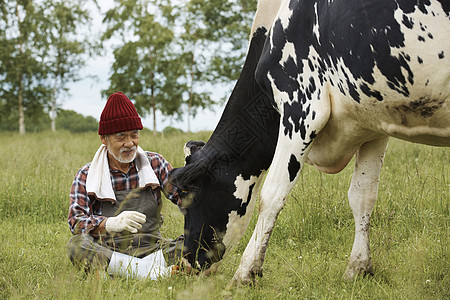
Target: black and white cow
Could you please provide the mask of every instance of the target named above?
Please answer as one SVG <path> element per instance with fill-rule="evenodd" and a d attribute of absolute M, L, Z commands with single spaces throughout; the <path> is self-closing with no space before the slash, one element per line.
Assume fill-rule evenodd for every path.
<path fill-rule="evenodd" d="M 376 198 L 380 173 L 389 136 L 413 142 L 439 146 L 450 146 L 450 23 L 449 18 L 450 2 L 446 0 L 377 0 L 355 1 L 325 0 L 260 0 L 254 21 L 248 55 L 240 77 L 214 133 L 206 144 L 188 144 L 189 162 L 185 167 L 173 170 L 169 179 L 181 190 L 185 212 L 185 244 L 189 263 L 207 268 L 220 259 L 240 239 L 248 224 L 261 185 L 259 217 L 252 236 L 244 252 L 234 280 L 245 283 L 250 282 L 261 272 L 266 250 L 277 216 L 285 203 L 286 196 L 294 185 L 305 162 L 326 173 L 338 173 L 356 155 L 355 168 L 348 195 L 355 222 L 355 239 L 345 277 L 351 278 L 358 274 L 373 271 L 369 246 L 369 221 Z M 269 170 L 263 186 L 262 181 L 265 170 Z"/>

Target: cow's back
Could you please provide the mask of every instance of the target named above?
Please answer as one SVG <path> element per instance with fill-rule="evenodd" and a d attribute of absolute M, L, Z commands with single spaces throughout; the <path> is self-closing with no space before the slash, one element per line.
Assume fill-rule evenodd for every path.
<path fill-rule="evenodd" d="M 385 134 L 410 141 L 434 145 L 450 146 L 450 109 L 449 105 L 450 83 L 450 24 L 448 13 L 439 2 L 431 2 L 430 6 L 420 5 L 413 7 L 405 4 L 399 6 L 393 1 L 379 1 L 376 5 L 369 7 L 364 17 L 355 24 L 351 21 L 344 22 L 344 17 L 354 21 L 361 12 L 353 11 L 354 15 L 337 18 L 335 22 L 347 24 L 341 28 L 335 23 L 330 24 L 329 31 L 344 38 L 339 47 L 334 46 L 340 42 L 335 37 L 333 46 L 327 49 L 324 55 L 332 56 L 336 59 L 329 59 L 328 83 L 332 104 L 332 114 L 337 118 L 353 118 L 360 127 L 381 134 Z M 357 30 L 351 29 L 358 26 Z"/>
<path fill-rule="evenodd" d="M 332 110 L 328 122 L 315 139 L 308 160 L 326 172 L 336 173 L 345 166 L 359 147 L 365 142 L 386 135 L 414 142 L 442 146 L 450 146 L 450 110 L 449 106 L 450 82 L 450 34 L 449 5 L 444 1 L 402 1 L 383 0 L 359 2 L 335 1 L 291 1 L 290 5 L 281 9 L 271 29 L 270 42 L 266 44 L 258 71 L 260 83 L 267 88 L 287 96 L 275 97 L 275 105 L 281 111 L 288 105 L 299 101 L 305 107 L 319 88 L 321 95 L 326 95 Z"/>

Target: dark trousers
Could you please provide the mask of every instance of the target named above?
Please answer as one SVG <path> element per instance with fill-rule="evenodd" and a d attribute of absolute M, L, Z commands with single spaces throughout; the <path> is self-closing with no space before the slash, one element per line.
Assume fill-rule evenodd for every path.
<path fill-rule="evenodd" d="M 182 257 L 184 242 L 183 235 L 174 240 L 169 240 L 149 234 L 145 234 L 145 240 L 151 239 L 157 241 L 154 243 L 146 243 L 136 246 L 136 236 L 132 244 L 129 237 L 99 238 L 95 238 L 88 234 L 79 234 L 72 237 L 67 244 L 68 253 L 69 257 L 73 264 L 87 270 L 93 268 L 97 268 L 106 270 L 109 264 L 113 251 L 117 251 L 126 254 L 140 258 L 144 257 L 158 250 L 162 249 L 166 262 L 170 265 L 177 264 Z"/>

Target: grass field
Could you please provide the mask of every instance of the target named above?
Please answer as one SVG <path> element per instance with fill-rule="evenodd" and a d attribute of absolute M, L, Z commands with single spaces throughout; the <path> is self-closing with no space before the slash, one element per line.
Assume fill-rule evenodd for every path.
<path fill-rule="evenodd" d="M 353 218 L 347 200 L 347 191 L 351 178 L 353 163 L 337 176 L 323 174 L 308 166 L 303 171 L 300 179 L 290 195 L 286 206 L 280 214 L 267 251 L 263 277 L 258 279 L 256 286 L 232 287 L 228 286 L 256 221 L 257 211 L 242 241 L 225 259 L 218 273 L 212 276 L 181 276 L 156 281 L 140 281 L 117 278 L 106 280 L 96 274 L 85 274 L 76 270 L 71 264 L 66 253 L 66 244 L 71 235 L 67 224 L 68 196 L 73 177 L 79 168 L 90 161 L 100 142 L 96 133 L 74 135 L 66 132 L 31 134 L 24 137 L 10 133 L 0 133 L 0 150 L 2 175 L 0 179 L 0 299 L 323 299 L 450 299 L 448 240 L 449 236 L 450 162 L 450 150 L 407 143 L 391 139 L 382 173 L 378 200 L 372 215 L 371 232 L 371 245 L 375 276 L 358 278 L 350 283 L 342 279 L 353 243 L 354 229 Z M 182 145 L 189 139 L 207 140 L 210 132 L 165 136 L 142 132 L 140 145 L 145 149 L 161 153 L 176 167 L 183 165 Z M 166 219 L 161 232 L 167 237 L 175 237 L 182 233 L 183 219 L 176 206 L 165 200 L 163 211 Z"/>

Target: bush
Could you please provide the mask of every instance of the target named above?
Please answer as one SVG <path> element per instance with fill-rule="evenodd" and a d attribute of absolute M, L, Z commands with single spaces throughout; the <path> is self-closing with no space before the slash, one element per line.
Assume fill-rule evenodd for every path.
<path fill-rule="evenodd" d="M 183 133 L 183 130 L 174 127 L 168 126 L 169 127 L 165 127 L 162 132 L 164 134 L 172 134 Z"/>
<path fill-rule="evenodd" d="M 86 132 L 91 131 L 98 131 L 98 123 L 96 119 L 90 116 L 86 117 L 72 110 L 60 110 L 56 119 L 56 126 L 57 130 L 61 130 L 61 129 L 70 131 L 74 133 Z"/>

